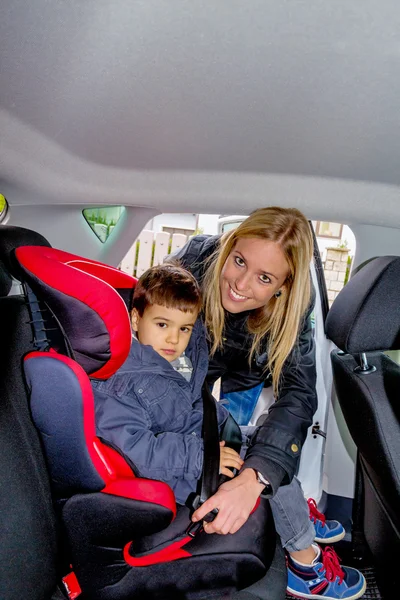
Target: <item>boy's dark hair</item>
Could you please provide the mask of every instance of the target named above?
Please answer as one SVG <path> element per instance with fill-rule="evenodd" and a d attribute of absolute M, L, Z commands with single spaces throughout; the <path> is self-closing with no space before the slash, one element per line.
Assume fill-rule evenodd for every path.
<path fill-rule="evenodd" d="M 169 308 L 173 308 L 186 312 L 195 310 L 200 311 L 202 304 L 202 300 L 200 288 L 196 280 L 191 273 L 182 267 L 176 264 L 164 264 L 149 268 L 139 279 L 133 292 L 131 306 L 131 310 L 135 308 L 141 318 L 147 306 L 157 304 Z"/>

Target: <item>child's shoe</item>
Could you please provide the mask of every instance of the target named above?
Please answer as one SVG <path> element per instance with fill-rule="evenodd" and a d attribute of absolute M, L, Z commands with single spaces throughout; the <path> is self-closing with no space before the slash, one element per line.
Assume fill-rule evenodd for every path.
<path fill-rule="evenodd" d="M 315 545 L 314 548 L 319 552 L 311 565 L 306 565 L 293 560 L 289 554 L 287 558 L 288 566 L 288 581 L 287 592 L 296 597 L 317 600 L 356 600 L 364 594 L 366 587 L 365 577 L 357 570 L 353 568 L 340 566 L 338 557 L 332 548 L 328 547 L 324 550 Z"/>
<path fill-rule="evenodd" d="M 340 541 L 345 535 L 345 529 L 337 520 L 327 520 L 324 514 L 318 511 L 316 501 L 311 498 L 307 501 L 309 506 L 310 520 L 314 523 L 316 535 L 315 536 L 315 541 L 320 543 L 329 544 Z"/>

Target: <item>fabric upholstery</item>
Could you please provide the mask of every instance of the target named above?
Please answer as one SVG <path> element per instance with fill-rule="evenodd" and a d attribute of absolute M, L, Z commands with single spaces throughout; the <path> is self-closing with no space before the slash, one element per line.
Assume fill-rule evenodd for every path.
<path fill-rule="evenodd" d="M 150 599 L 182 598 L 188 600 L 192 598 L 213 598 L 212 593 L 220 594 L 250 585 L 265 575 L 267 567 L 272 560 L 275 548 L 275 535 L 268 502 L 264 500 L 264 506 L 253 514 L 247 522 L 236 534 L 228 536 L 211 536 L 203 533 L 181 547 L 187 558 L 171 562 L 166 561 L 144 567 L 128 567 L 128 563 L 122 561 L 115 538 L 117 534 L 119 543 L 124 546 L 132 557 L 151 558 L 152 548 L 156 551 L 164 550 L 185 537 L 185 529 L 190 522 L 189 511 L 185 506 L 178 509 L 177 522 L 172 524 L 173 538 L 167 528 L 152 534 L 148 521 L 152 514 L 143 505 L 136 521 L 134 512 L 124 511 L 129 501 L 115 498 L 106 504 L 103 494 L 92 494 L 88 496 L 77 495 L 67 502 L 63 510 L 64 521 L 67 525 L 75 559 L 74 564 L 79 580 L 85 589 L 85 597 L 89 600 L 130 600 L 134 597 Z M 143 526 L 147 526 L 150 534 L 149 545 L 144 538 L 143 545 L 132 543 L 126 548 L 125 542 L 143 536 Z M 101 561 L 110 566 L 93 575 L 93 571 Z M 123 526 L 109 528 L 109 524 L 119 523 Z"/>
<path fill-rule="evenodd" d="M 12 275 L 18 279 L 18 265 L 14 258 L 14 250 L 21 246 L 38 246 L 51 247 L 48 241 L 41 235 L 36 232 L 25 228 L 13 226 L 1 225 L 0 246 L 0 260 L 3 264 L 3 267 Z"/>
<path fill-rule="evenodd" d="M 85 394 L 91 395 L 91 385 L 83 370 L 81 380 L 69 365 L 48 353 L 33 352 L 26 357 L 24 363 L 25 374 L 28 386 L 31 390 L 30 403 L 33 419 L 42 439 L 46 452 L 54 493 L 61 498 L 82 491 L 100 491 L 106 484 L 101 476 L 92 459 L 93 451 L 84 434 L 85 428 Z M 88 437 L 95 438 L 93 411 L 91 417 L 92 432 L 88 432 Z M 100 468 L 105 471 L 104 465 L 100 464 Z M 74 361 L 69 361 L 77 366 Z"/>
<path fill-rule="evenodd" d="M 379 350 L 400 349 L 400 257 L 394 256 L 383 256 L 370 261 L 352 277 L 336 298 L 328 314 L 326 322 L 326 334 L 340 349 L 351 354 Z"/>
<path fill-rule="evenodd" d="M 353 371 L 359 363 L 350 355 L 340 356 L 335 351 L 332 355 L 336 390 L 346 422 L 354 441 L 368 468 L 372 481 L 386 500 L 391 517 L 397 524 L 400 532 L 400 405 L 399 401 L 400 379 L 400 367 L 384 354 L 379 352 L 368 354 L 368 365 L 376 367 L 376 371 L 365 375 Z"/>
<path fill-rule="evenodd" d="M 30 317 L 24 298 L 19 295 L 0 297 L 0 521 L 0 597 L 5 600 L 20 600 L 27 597 L 31 600 L 49 600 L 56 586 L 59 566 L 58 539 L 58 529 L 50 491 L 49 478 L 38 433 L 32 422 L 22 371 L 22 356 L 32 349 L 32 334 L 29 322 Z M 49 245 L 43 237 L 24 229 L 1 225 L 0 230 L 0 267 L 2 279 L 9 282 L 2 290 L 3 296 L 11 282 L 9 252 L 19 243 L 39 243 Z"/>
<path fill-rule="evenodd" d="M 12 279 L 9 273 L 6 269 L 4 265 L 3 265 L 0 260 L 0 297 L 4 297 L 7 296 L 11 288 L 12 284 Z"/>
<path fill-rule="evenodd" d="M 130 320 L 125 303 L 113 288 L 114 285 L 120 287 L 125 283 L 126 287 L 132 288 L 136 280 L 132 277 L 113 268 L 94 261 L 89 261 L 72 254 L 50 248 L 24 246 L 16 249 L 15 255 L 25 279 L 40 299 L 45 300 L 47 305 L 59 321 L 73 350 L 75 358 L 87 373 L 97 378 L 106 378 L 113 374 L 124 362 L 128 354 L 131 342 Z M 100 273 L 104 279 L 99 278 Z"/>
<path fill-rule="evenodd" d="M 345 353 L 336 350 L 331 353 L 335 388 L 348 427 L 359 453 L 359 461 L 363 482 L 362 514 L 365 538 L 372 553 L 377 571 L 378 583 L 385 597 L 396 597 L 398 590 L 396 579 L 398 557 L 400 553 L 400 405 L 399 401 L 400 379 L 400 367 L 381 350 L 400 349 L 400 257 L 377 257 L 366 264 L 352 278 L 335 300 L 327 319 L 327 334 Z M 359 353 L 365 353 L 368 368 L 364 371 L 360 367 Z"/>

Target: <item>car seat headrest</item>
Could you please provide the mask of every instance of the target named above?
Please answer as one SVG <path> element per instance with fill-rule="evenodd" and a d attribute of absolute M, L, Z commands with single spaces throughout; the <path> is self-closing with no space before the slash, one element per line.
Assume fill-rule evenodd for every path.
<path fill-rule="evenodd" d="M 136 279 L 112 267 L 62 251 L 42 246 L 23 246 L 15 249 L 15 256 L 21 271 L 19 277 L 29 285 L 39 300 L 43 301 L 60 324 L 72 349 L 75 359 L 89 376 L 101 379 L 107 379 L 121 366 L 127 357 L 131 343 L 131 331 L 130 320 L 125 303 L 116 289 L 133 289 Z"/>
<path fill-rule="evenodd" d="M 14 249 L 22 245 L 32 245 L 51 246 L 44 237 L 37 233 L 28 229 L 20 227 L 2 225 L 0 239 L 0 297 L 7 296 L 12 286 L 12 279 L 11 275 L 14 275 L 13 252 Z"/>
<path fill-rule="evenodd" d="M 374 258 L 352 277 L 336 298 L 328 314 L 326 322 L 326 335 L 342 350 L 351 354 L 361 353 L 378 350 L 395 350 L 400 349 L 400 257 L 394 256 L 385 256 Z"/>
<path fill-rule="evenodd" d="M 0 260 L 11 274 L 15 276 L 15 264 L 13 260 L 13 251 L 20 246 L 43 246 L 50 247 L 49 242 L 40 234 L 31 230 L 22 227 L 2 225 L 1 227 L 0 244 Z"/>

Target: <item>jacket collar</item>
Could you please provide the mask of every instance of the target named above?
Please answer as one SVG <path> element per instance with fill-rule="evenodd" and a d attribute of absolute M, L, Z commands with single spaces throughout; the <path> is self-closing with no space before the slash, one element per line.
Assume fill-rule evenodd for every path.
<path fill-rule="evenodd" d="M 142 371 L 147 369 L 154 374 L 165 374 L 166 376 L 175 378 L 181 383 L 185 381 L 181 374 L 176 371 L 169 362 L 157 353 L 151 346 L 140 344 L 135 336 L 132 340 L 132 344 L 130 356 L 125 364 L 121 369 L 130 371 L 138 369 Z M 208 351 L 205 339 L 205 329 L 199 317 L 193 328 L 192 335 L 185 353 L 191 360 L 193 367 L 193 374 L 190 384 L 193 390 L 196 387 L 201 386 L 207 373 L 208 363 Z"/>

